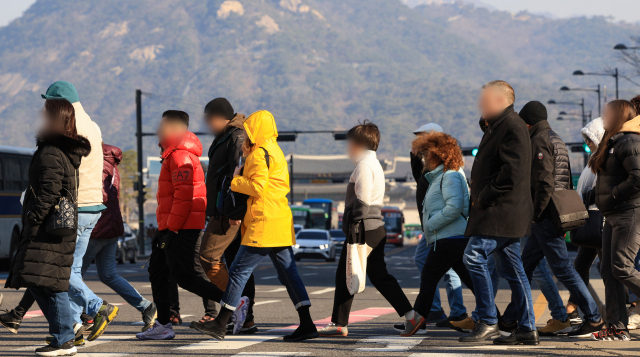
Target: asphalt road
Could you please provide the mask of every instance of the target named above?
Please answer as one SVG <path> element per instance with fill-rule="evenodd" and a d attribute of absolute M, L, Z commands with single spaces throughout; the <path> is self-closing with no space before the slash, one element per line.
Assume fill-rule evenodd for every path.
<path fill-rule="evenodd" d="M 265 260 L 256 271 L 257 291 L 255 314 L 260 333 L 250 336 L 230 336 L 223 342 L 214 341 L 188 327 L 190 321 L 199 319 L 203 313 L 201 299 L 183 290 L 180 294 L 183 325 L 175 327 L 176 339 L 168 341 L 140 341 L 134 337 L 141 327 L 141 315 L 116 294 L 98 281 L 95 268 L 90 269 L 86 277 L 87 284 L 99 295 L 110 302 L 122 304 L 120 313 L 102 337 L 78 349 L 78 356 L 87 357 L 182 355 L 241 356 L 402 356 L 425 357 L 488 356 L 640 356 L 640 333 L 632 332 L 633 342 L 598 342 L 587 340 L 563 338 L 543 338 L 539 347 L 496 347 L 489 341 L 479 344 L 460 344 L 457 339 L 461 334 L 452 330 L 430 327 L 427 335 L 401 339 L 391 326 L 402 320 L 372 285 L 354 299 L 348 338 L 323 338 L 292 344 L 282 342 L 283 329 L 297 323 L 298 318 L 284 288 L 279 283 L 270 261 Z M 303 260 L 298 266 L 312 301 L 311 315 L 318 325 L 327 324 L 332 308 L 335 267 L 337 263 L 329 263 L 319 260 Z M 34 306 L 24 321 L 17 336 L 5 330 L 0 330 L 0 356 L 30 356 L 35 348 L 44 345 L 48 325 L 39 312 L 38 307 Z M 411 302 L 418 295 L 419 275 L 413 262 L 414 245 L 403 248 L 387 247 L 387 263 L 391 272 L 400 282 Z M 152 298 L 146 270 L 140 270 L 140 263 L 118 266 L 119 274 L 128 279 L 146 298 Z M 550 317 L 544 298 L 536 288 L 533 293 L 538 326 L 543 326 Z M 11 308 L 18 303 L 23 291 L 1 289 L 4 296 L 3 308 Z M 498 307 L 503 310 L 511 298 L 507 283 L 502 280 L 497 300 Z M 464 297 L 467 310 L 472 311 L 476 302 L 470 291 L 465 290 Z M 601 280 L 594 275 L 594 288 L 603 299 L 604 289 Z M 442 287 L 443 308 L 448 312 L 445 293 Z M 561 294 L 566 303 L 568 292 L 562 287 Z"/>

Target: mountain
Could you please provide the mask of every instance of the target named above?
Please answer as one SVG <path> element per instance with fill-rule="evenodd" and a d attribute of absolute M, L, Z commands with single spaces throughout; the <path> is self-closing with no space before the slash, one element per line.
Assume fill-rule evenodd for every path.
<path fill-rule="evenodd" d="M 144 131 L 152 133 L 164 109 L 182 109 L 190 113 L 193 131 L 204 130 L 200 116 L 205 103 L 218 96 L 227 96 L 238 111 L 247 114 L 263 108 L 274 112 L 280 131 L 346 129 L 365 118 L 372 119 L 382 130 L 381 154 L 388 156 L 408 154 L 413 129 L 429 121 L 438 122 L 466 146 L 477 144 L 481 135 L 477 125 L 476 98 L 482 83 L 498 78 L 510 81 L 516 89 L 517 109 L 532 99 L 575 99 L 580 96 L 556 91 L 562 85 L 614 84 L 607 78 L 571 78 L 574 69 L 597 70 L 616 63 L 611 46 L 640 33 L 640 26 L 612 23 L 603 18 L 550 19 L 525 13 L 515 15 L 459 3 L 433 2 L 412 8 L 397 0 L 38 0 L 23 16 L 0 29 L 0 142 L 5 145 L 33 146 L 32 124 L 43 104 L 40 95 L 53 80 L 68 80 L 77 86 L 84 108 L 101 127 L 104 141 L 128 149 L 135 147 L 135 89 L 150 93 L 143 96 Z M 296 143 L 283 143 L 283 151 L 305 154 L 332 154 L 344 151 L 344 144 L 335 144 L 330 135 L 300 135 Z M 559 125 L 551 123 L 567 141 L 579 140 L 578 123 Z M 146 138 L 144 154 L 158 154 L 153 138 Z M 585 92 L 589 106 L 596 109 L 595 96 Z M 212 138 L 202 137 L 206 147 Z"/>

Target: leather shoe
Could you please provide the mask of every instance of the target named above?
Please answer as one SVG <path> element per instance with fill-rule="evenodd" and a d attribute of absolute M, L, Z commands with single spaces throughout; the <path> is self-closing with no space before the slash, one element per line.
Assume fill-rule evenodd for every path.
<path fill-rule="evenodd" d="M 487 339 L 492 339 L 500 336 L 498 324 L 489 325 L 483 322 L 478 322 L 474 330 L 470 334 L 463 336 L 459 338 L 459 342 L 479 342 L 483 341 Z"/>
<path fill-rule="evenodd" d="M 540 344 L 538 332 L 537 330 L 529 331 L 525 331 L 518 328 L 508 336 L 502 336 L 495 339 L 493 343 L 497 345 L 521 345 L 519 344 L 528 345 L 536 345 Z"/>

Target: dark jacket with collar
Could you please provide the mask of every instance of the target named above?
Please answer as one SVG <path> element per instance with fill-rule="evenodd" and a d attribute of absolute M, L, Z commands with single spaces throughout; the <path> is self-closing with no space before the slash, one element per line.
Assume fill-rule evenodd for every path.
<path fill-rule="evenodd" d="M 468 223 L 465 236 L 481 235 L 511 238 L 521 238 L 528 234 L 533 213 L 533 208 L 530 189 L 531 167 L 531 146 L 528 129 L 511 105 L 494 120 L 489 121 L 487 126 L 484 119 L 480 119 L 480 125 L 484 133 L 475 158 L 471 174 L 471 205 Z"/>
<path fill-rule="evenodd" d="M 229 185 L 235 169 L 238 165 L 238 161 L 242 154 L 242 148 L 245 131 L 243 125 L 246 116 L 237 113 L 234 118 L 228 123 L 223 132 L 215 138 L 208 152 L 209 164 L 206 177 L 207 203 L 206 215 L 210 217 L 217 217 L 220 215 L 217 211 L 216 206 L 218 195 L 224 180 Z"/>
<path fill-rule="evenodd" d="M 534 208 L 533 221 L 537 222 L 549 217 L 546 209 L 550 201 L 551 195 L 555 190 L 565 189 L 569 189 L 571 177 L 569 170 L 569 162 L 568 151 L 564 143 L 561 139 L 551 128 L 548 122 L 545 120 L 537 123 L 529 128 L 529 132 L 531 140 L 532 158 L 531 181 L 531 192 Z"/>
<path fill-rule="evenodd" d="M 28 173 L 29 187 L 26 191 L 23 204 L 22 215 L 23 228 L 19 247 L 5 285 L 6 288 L 42 287 L 54 292 L 66 292 L 69 288 L 69 281 L 76 242 L 76 231 L 71 235 L 63 237 L 52 236 L 46 232 L 45 223 L 61 197 L 65 196 L 72 202 L 76 202 L 75 206 L 77 218 L 77 173 L 82 157 L 86 157 L 91 150 L 90 142 L 84 137 L 73 139 L 60 135 L 39 139 L 37 143 L 38 148 L 32 158 Z"/>
<path fill-rule="evenodd" d="M 429 187 L 429 182 L 424 175 L 426 172 L 424 169 L 424 164 L 421 157 L 417 155 L 414 155 L 411 151 L 410 156 L 412 173 L 414 178 L 416 182 L 416 201 L 421 224 L 421 228 L 423 224 L 423 205 L 426 194 Z"/>
<path fill-rule="evenodd" d="M 615 135 L 606 143 L 600 143 L 606 146 L 604 169 L 597 172 L 596 193 L 596 205 L 604 215 L 640 207 L 640 115 L 625 124 L 619 133 Z"/>

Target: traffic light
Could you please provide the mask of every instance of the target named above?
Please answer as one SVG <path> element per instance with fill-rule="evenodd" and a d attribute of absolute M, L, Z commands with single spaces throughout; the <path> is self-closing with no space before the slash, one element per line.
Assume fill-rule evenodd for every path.
<path fill-rule="evenodd" d="M 462 148 L 463 157 L 464 156 L 473 156 L 473 157 L 477 156 L 478 152 L 478 148 Z"/>
<path fill-rule="evenodd" d="M 473 157 L 477 156 L 478 152 L 478 149 L 476 148 L 474 148 L 471 153 Z"/>
<path fill-rule="evenodd" d="M 584 152 L 589 153 L 591 153 L 591 150 L 589 146 L 586 143 L 584 144 L 583 145 Z"/>

